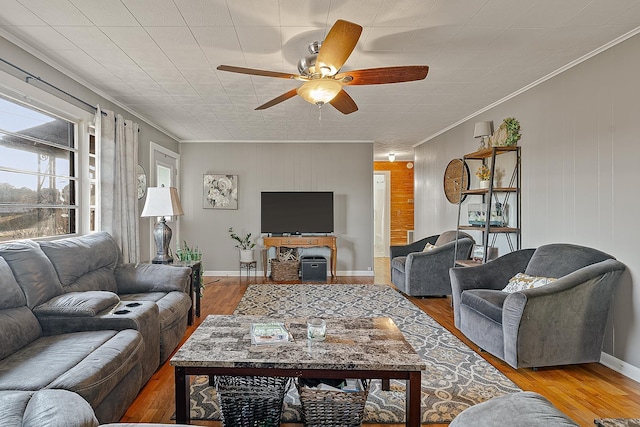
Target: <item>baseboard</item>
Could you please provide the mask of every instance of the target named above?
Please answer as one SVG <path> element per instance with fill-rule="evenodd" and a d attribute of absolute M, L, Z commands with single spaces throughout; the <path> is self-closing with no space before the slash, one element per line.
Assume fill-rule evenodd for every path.
<path fill-rule="evenodd" d="M 237 270 L 233 270 L 231 271 L 204 271 L 203 276 L 229 277 L 236 277 L 240 276 L 240 272 Z M 375 275 L 373 271 L 338 271 L 337 274 L 339 276 L 355 276 L 374 277 Z M 263 276 L 263 271 L 259 270 L 256 273 L 258 277 Z M 246 277 L 247 272 L 243 271 L 241 276 Z M 330 273 L 328 271 L 326 276 L 330 277 Z M 251 277 L 253 277 L 254 273 L 252 270 Z"/>
<path fill-rule="evenodd" d="M 621 374 L 635 381 L 640 382 L 640 368 L 636 367 L 613 356 L 603 352 L 602 351 L 601 356 L 600 363 Z"/>

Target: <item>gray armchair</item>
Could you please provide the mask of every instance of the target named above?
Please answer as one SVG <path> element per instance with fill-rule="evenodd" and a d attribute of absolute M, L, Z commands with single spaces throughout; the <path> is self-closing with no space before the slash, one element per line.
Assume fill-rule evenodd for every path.
<path fill-rule="evenodd" d="M 454 263 L 456 230 L 443 232 L 441 235 L 431 236 L 408 245 L 400 246 L 390 246 L 391 281 L 400 291 L 413 296 L 442 296 L 451 294 L 451 286 L 449 272 Z M 459 232 L 457 252 L 455 259 L 469 259 L 472 248 L 475 242 L 469 234 Z M 427 242 L 436 246 L 428 252 L 422 252 Z"/>
<path fill-rule="evenodd" d="M 514 368 L 551 366 L 592 362 L 600 360 L 609 307 L 621 276 L 626 267 L 610 255 L 591 248 L 569 244 L 549 244 L 538 248 L 515 251 L 483 265 L 466 268 L 454 268 L 450 269 L 455 325 L 461 332 L 482 349 L 505 361 Z M 557 278 L 556 281 L 537 288 L 508 293 L 502 291 L 511 277 L 523 272 L 528 275 Z"/>

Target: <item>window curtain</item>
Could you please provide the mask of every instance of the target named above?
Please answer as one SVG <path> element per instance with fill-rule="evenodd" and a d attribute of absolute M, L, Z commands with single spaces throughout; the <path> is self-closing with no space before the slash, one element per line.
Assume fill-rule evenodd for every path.
<path fill-rule="evenodd" d="M 138 124 L 123 118 L 121 114 L 115 115 L 113 111 L 103 110 L 98 106 L 98 110 L 96 114 L 96 129 L 100 135 L 100 144 L 99 148 L 100 156 L 100 229 L 110 233 L 119 245 L 122 253 L 122 262 L 127 263 L 139 262 L 139 212 L 137 196 L 137 181 L 136 170 L 138 162 Z"/>

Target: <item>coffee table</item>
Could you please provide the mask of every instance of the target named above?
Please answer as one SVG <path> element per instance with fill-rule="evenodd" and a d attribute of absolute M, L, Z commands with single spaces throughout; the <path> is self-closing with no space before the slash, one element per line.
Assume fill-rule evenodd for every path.
<path fill-rule="evenodd" d="M 421 371 L 426 369 L 426 365 L 390 318 L 385 317 L 369 318 L 325 318 L 327 325 L 326 341 L 309 343 L 306 337 L 306 318 L 275 319 L 257 316 L 223 316 L 209 315 L 169 361 L 175 370 L 176 404 L 176 423 L 188 424 L 190 420 L 189 407 L 189 375 L 276 376 L 287 377 L 384 379 L 398 379 L 407 380 L 406 395 L 406 426 L 420 427 Z M 250 328 L 252 323 L 284 321 L 295 341 L 289 343 L 257 346 L 251 344 Z"/>

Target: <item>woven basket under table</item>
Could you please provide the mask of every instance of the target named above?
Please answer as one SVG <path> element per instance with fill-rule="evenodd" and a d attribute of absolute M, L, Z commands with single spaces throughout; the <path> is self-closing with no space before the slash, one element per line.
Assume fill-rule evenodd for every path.
<path fill-rule="evenodd" d="M 276 259 L 271 259 L 271 276 L 274 281 L 291 281 L 299 279 L 299 261 L 280 261 Z"/>
<path fill-rule="evenodd" d="M 235 376 L 216 376 L 215 381 L 221 412 L 221 419 L 223 427 L 279 427 L 284 396 L 289 384 L 289 378 L 283 377 L 271 377 L 253 376 L 249 377 Z"/>
<path fill-rule="evenodd" d="M 363 421 L 365 404 L 367 399 L 369 386 L 369 381 L 362 380 L 363 390 L 358 392 L 350 392 L 327 390 L 319 390 L 303 386 L 297 383 L 297 389 L 301 399 L 303 422 L 305 427 L 360 427 Z"/>

